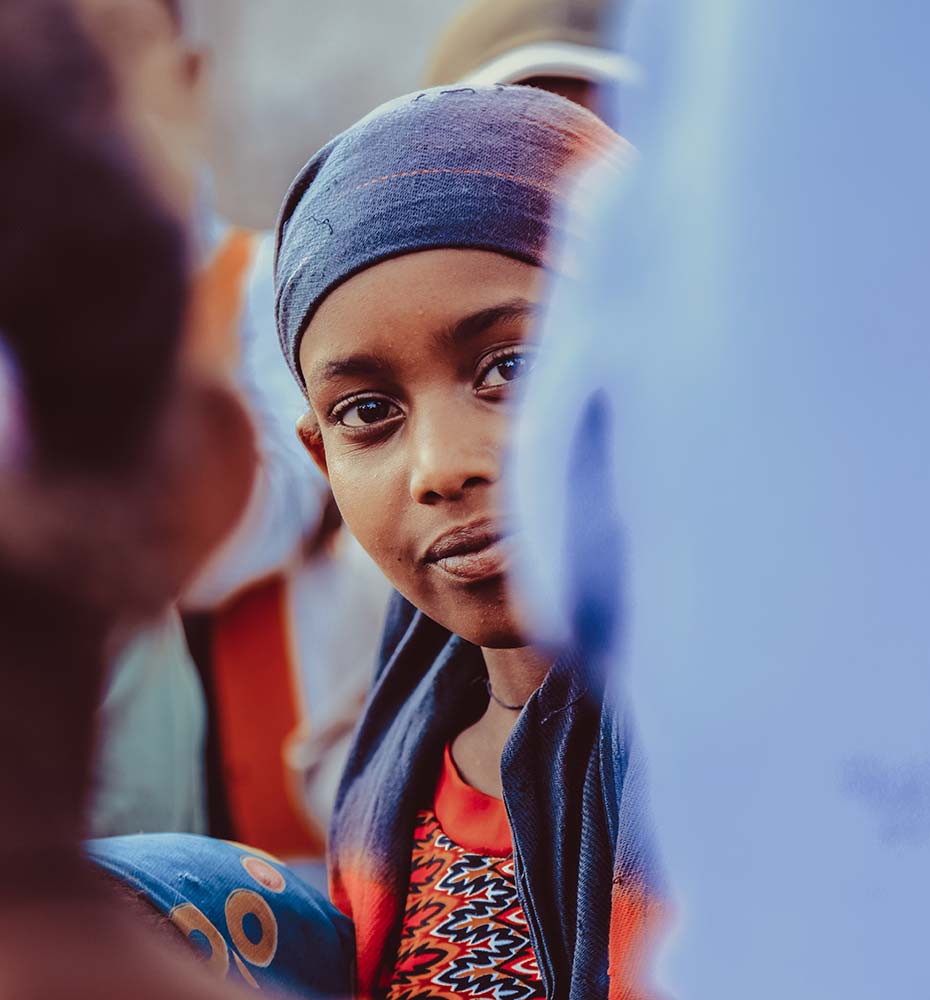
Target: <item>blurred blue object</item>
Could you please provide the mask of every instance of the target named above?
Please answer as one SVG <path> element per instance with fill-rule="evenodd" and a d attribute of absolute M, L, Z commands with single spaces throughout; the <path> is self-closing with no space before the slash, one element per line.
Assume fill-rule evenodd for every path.
<path fill-rule="evenodd" d="M 930 347 L 926 285 L 930 207 L 930 61 L 926 58 L 928 7 L 909 1 L 757 4 L 651 1 L 635 26 L 635 54 L 651 79 L 641 94 L 623 94 L 624 125 L 645 156 L 627 191 L 589 177 L 579 193 L 580 211 L 590 213 L 590 241 L 567 249 L 572 271 L 554 290 L 541 357 L 526 399 L 515 463 L 514 500 L 525 527 L 524 592 L 544 640 L 608 645 L 629 686 L 649 764 L 654 816 L 676 915 L 657 953 L 656 983 L 680 1000 L 930 997 L 925 918 L 930 881 Z M 622 529 L 623 544 L 599 551 L 573 537 L 570 497 L 587 489 L 604 503 L 588 505 L 591 535 Z M 580 471 L 572 450 L 595 397 L 608 412 L 602 455 Z M 593 629 L 578 605 L 591 597 L 578 581 L 593 575 L 616 584 L 611 608 Z"/>
<path fill-rule="evenodd" d="M 160 914 L 196 949 L 207 966 L 219 978 L 281 997 L 299 997 L 303 1000 L 344 997 L 351 993 L 355 962 L 353 929 L 350 920 L 335 909 L 323 892 L 271 855 L 240 844 L 194 835 L 168 833 L 112 837 L 88 841 L 84 847 L 87 858 Z"/>

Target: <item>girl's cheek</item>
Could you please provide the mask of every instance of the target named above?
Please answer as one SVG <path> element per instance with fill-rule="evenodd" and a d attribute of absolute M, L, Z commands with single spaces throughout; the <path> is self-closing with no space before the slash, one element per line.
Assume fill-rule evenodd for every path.
<path fill-rule="evenodd" d="M 328 468 L 330 487 L 343 518 L 349 530 L 384 571 L 389 563 L 397 565 L 393 553 L 405 548 L 401 525 L 406 524 L 405 511 L 411 502 L 409 491 L 409 476 L 403 462 L 395 456 L 389 457 L 379 449 L 347 453 L 341 451 L 332 453 Z"/>
<path fill-rule="evenodd" d="M 330 469 L 330 484 L 335 501 L 349 530 L 370 553 L 384 534 L 384 514 L 382 498 L 368 477 L 360 477 L 346 476 L 337 470 Z"/>

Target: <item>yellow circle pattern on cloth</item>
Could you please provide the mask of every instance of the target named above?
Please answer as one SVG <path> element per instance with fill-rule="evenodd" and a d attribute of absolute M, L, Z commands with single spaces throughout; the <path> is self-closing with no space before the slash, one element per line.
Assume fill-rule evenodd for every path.
<path fill-rule="evenodd" d="M 190 941 L 194 935 L 200 935 L 207 941 L 210 947 L 209 955 L 204 954 L 204 959 L 209 969 L 221 978 L 225 977 L 229 968 L 229 956 L 226 942 L 221 934 L 201 910 L 191 903 L 185 903 L 174 908 L 169 914 L 169 918 Z"/>
<path fill-rule="evenodd" d="M 351 994 L 355 963 L 354 935 L 351 922 L 331 905 L 325 896 L 276 859 L 262 851 L 203 836 L 183 834 L 142 834 L 89 841 L 84 848 L 90 860 L 127 886 L 160 913 L 179 931 L 215 977 L 255 989 L 313 1000 Z"/>
<path fill-rule="evenodd" d="M 236 889 L 226 898 L 225 911 L 228 930 L 233 943 L 243 957 L 249 964 L 260 967 L 268 967 L 276 954 L 278 938 L 278 925 L 274 914 L 267 902 L 254 891 L 246 889 Z"/>

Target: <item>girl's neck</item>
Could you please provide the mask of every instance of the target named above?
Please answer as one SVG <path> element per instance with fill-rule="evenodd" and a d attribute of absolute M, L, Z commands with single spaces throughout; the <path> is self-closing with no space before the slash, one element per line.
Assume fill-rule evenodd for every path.
<path fill-rule="evenodd" d="M 482 649 L 490 683 L 496 699 L 508 705 L 524 705 L 535 690 L 541 686 L 552 664 L 552 657 L 535 647 L 527 646 L 513 649 Z M 498 703 L 492 699 L 492 704 Z"/>
<path fill-rule="evenodd" d="M 504 747 L 519 717 L 520 709 L 543 682 L 552 664 L 552 657 L 532 647 L 513 649 L 482 649 L 492 694 L 484 713 L 478 721 L 459 735 L 453 742 L 453 758 L 460 773 L 467 783 L 488 794 L 502 799 L 501 760 Z"/>

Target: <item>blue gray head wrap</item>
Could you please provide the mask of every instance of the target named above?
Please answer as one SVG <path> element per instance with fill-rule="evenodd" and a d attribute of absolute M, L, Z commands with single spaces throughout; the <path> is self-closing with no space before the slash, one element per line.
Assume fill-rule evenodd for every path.
<path fill-rule="evenodd" d="M 541 266 L 568 187 L 567 169 L 586 160 L 618 152 L 622 141 L 593 114 L 560 97 L 531 87 L 494 87 L 435 89 L 399 98 L 375 110 L 321 149 L 298 175 L 284 203 L 278 226 L 276 262 L 276 319 L 281 347 L 295 377 L 302 386 L 298 360 L 301 336 L 322 300 L 337 286 L 365 268 L 392 257 L 419 250 L 456 247 L 495 251 Z"/>

